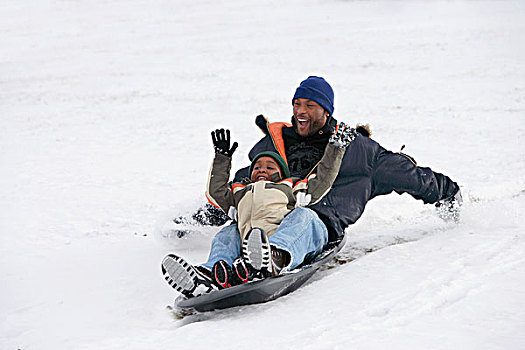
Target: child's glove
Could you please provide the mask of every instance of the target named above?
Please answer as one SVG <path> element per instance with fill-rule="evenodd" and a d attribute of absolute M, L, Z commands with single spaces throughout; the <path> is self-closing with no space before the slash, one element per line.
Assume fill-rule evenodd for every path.
<path fill-rule="evenodd" d="M 238 143 L 234 142 L 230 149 L 230 130 L 226 129 L 217 129 L 211 132 L 213 144 L 214 146 L 215 152 L 231 157 L 232 155 L 238 147 Z"/>
<path fill-rule="evenodd" d="M 336 128 L 335 132 L 330 136 L 329 143 L 337 147 L 347 147 L 358 135 L 354 128 L 352 128 L 341 122 Z"/>
<path fill-rule="evenodd" d="M 305 207 L 310 204 L 311 200 L 311 194 L 307 194 L 304 192 L 298 192 L 296 196 L 296 202 L 295 207 L 297 208 L 301 207 Z"/>

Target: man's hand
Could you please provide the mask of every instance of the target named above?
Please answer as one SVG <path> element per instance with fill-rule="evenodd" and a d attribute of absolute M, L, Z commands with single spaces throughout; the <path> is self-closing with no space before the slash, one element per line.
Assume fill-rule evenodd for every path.
<path fill-rule="evenodd" d="M 352 128 L 341 122 L 336 128 L 335 132 L 330 136 L 329 143 L 337 147 L 347 147 L 358 135 L 354 128 Z"/>
<path fill-rule="evenodd" d="M 463 201 L 461 192 L 459 188 L 454 195 L 447 198 L 441 200 L 434 204 L 437 208 L 437 212 L 441 219 L 447 222 L 452 221 L 459 224 L 460 218 L 460 213 Z"/>
<path fill-rule="evenodd" d="M 238 143 L 234 142 L 230 149 L 230 130 L 226 129 L 217 129 L 211 132 L 213 144 L 214 146 L 215 152 L 231 157 L 232 155 L 238 147 Z"/>

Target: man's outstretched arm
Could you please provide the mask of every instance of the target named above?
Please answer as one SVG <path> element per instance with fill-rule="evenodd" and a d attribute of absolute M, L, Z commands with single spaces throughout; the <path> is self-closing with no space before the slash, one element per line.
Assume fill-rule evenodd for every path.
<path fill-rule="evenodd" d="M 421 199 L 425 203 L 432 204 L 436 204 L 437 207 L 446 206 L 447 211 L 457 211 L 457 207 L 461 202 L 461 194 L 458 184 L 449 177 L 443 174 L 434 171 L 427 167 L 419 167 L 411 157 L 401 153 L 395 153 L 384 150 L 378 155 L 375 172 L 373 177 L 374 183 L 374 190 L 371 197 L 379 195 L 390 193 L 394 191 L 399 194 L 407 193 L 417 199 Z M 455 212 L 449 215 L 451 219 L 457 220 L 459 213 Z M 440 211 L 440 215 L 446 220 L 448 214 Z M 456 208 L 451 208 L 454 204 Z"/>

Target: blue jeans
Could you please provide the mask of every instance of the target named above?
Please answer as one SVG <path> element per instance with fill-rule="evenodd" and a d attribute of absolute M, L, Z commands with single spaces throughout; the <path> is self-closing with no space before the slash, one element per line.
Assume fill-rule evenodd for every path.
<path fill-rule="evenodd" d="M 328 232 L 326 227 L 313 210 L 305 208 L 296 208 L 285 217 L 274 234 L 269 237 L 270 245 L 286 251 L 291 255 L 291 262 L 287 269 L 292 269 L 301 264 L 307 255 L 315 255 L 321 253 L 328 240 Z M 234 223 L 220 230 L 213 239 L 208 261 L 201 265 L 211 270 L 216 261 L 224 260 L 231 265 L 236 258 L 240 256 L 241 244 L 240 233 L 235 223 Z"/>

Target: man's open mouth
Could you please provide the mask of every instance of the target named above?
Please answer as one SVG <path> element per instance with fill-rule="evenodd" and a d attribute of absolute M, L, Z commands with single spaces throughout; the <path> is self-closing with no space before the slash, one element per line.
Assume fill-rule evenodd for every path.
<path fill-rule="evenodd" d="M 308 125 L 309 121 L 308 119 L 302 118 L 297 118 L 297 121 L 299 125 L 303 127 L 307 125 Z"/>

